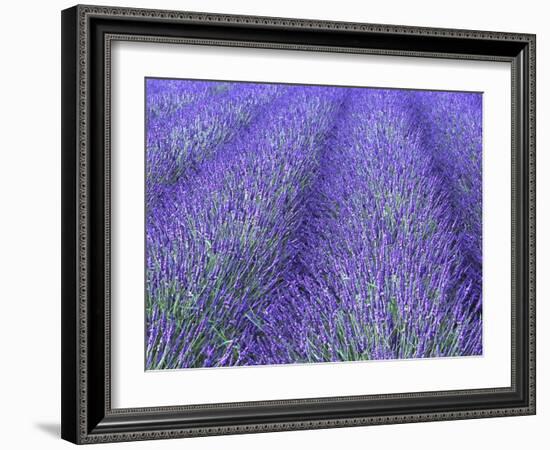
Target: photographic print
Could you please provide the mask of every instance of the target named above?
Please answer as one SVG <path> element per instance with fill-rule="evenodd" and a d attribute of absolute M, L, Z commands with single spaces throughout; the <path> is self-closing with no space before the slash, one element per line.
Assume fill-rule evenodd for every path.
<path fill-rule="evenodd" d="M 145 369 L 149 370 L 445 357 L 482 355 L 482 93 L 154 78 L 145 78 Z"/>
<path fill-rule="evenodd" d="M 86 5 L 76 5 L 61 12 L 61 37 L 61 438 L 80 444 L 532 415 L 536 412 L 536 35 L 529 33 L 440 28 L 283 17 L 255 16 Z"/>

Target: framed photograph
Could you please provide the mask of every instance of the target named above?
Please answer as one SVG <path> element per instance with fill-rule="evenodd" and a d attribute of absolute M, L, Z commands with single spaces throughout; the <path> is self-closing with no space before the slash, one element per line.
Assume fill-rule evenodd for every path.
<path fill-rule="evenodd" d="M 535 414 L 535 35 L 523 34 L 90 6 L 78 6 L 62 11 L 62 437 L 76 444 Z"/>

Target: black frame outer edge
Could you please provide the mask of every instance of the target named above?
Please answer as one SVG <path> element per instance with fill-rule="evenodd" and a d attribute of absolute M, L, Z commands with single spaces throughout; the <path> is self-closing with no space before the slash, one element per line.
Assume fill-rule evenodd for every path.
<path fill-rule="evenodd" d="M 62 438 L 77 443 L 95 442 L 90 437 L 177 429 L 206 429 L 211 427 L 261 425 L 303 421 L 351 419 L 362 417 L 417 415 L 445 412 L 515 408 L 515 414 L 534 414 L 534 404 L 529 403 L 528 325 L 529 265 L 529 213 L 529 79 L 529 44 L 534 45 L 534 36 L 513 40 L 472 39 L 441 36 L 407 35 L 326 30 L 315 30 L 236 24 L 177 23 L 169 20 L 145 20 L 134 17 L 123 18 L 103 16 L 90 18 L 87 40 L 91 68 L 87 74 L 89 98 L 87 132 L 89 136 L 87 162 L 89 182 L 87 204 L 89 211 L 88 231 L 87 328 L 87 357 L 85 401 L 86 435 L 81 434 L 80 411 L 79 368 L 79 333 L 78 238 L 78 114 L 78 24 L 81 5 L 62 11 Z M 514 57 L 518 68 L 516 80 L 517 108 L 515 119 L 517 128 L 516 143 L 522 151 L 518 158 L 516 177 L 518 182 L 517 208 L 518 224 L 517 235 L 518 283 L 516 388 L 513 392 L 490 393 L 482 391 L 466 396 L 428 394 L 387 399 L 351 400 L 333 400 L 287 404 L 220 406 L 175 411 L 169 408 L 138 411 L 109 412 L 105 396 L 105 284 L 103 239 L 105 228 L 103 217 L 105 204 L 103 139 L 104 131 L 104 37 L 106 33 L 121 34 L 258 41 L 324 46 L 370 48 Z M 196 434 L 217 434 L 204 430 Z M 429 420 L 411 417 L 410 421 Z M 248 431 L 268 431 L 255 428 Z M 126 439 L 143 439 L 137 436 Z"/>
<path fill-rule="evenodd" d="M 75 443 L 78 439 L 78 419 L 77 394 L 78 364 L 77 301 L 77 255 L 76 251 L 77 235 L 77 131 L 77 19 L 77 8 L 72 8 L 63 12 L 61 19 L 62 23 L 61 38 L 62 53 L 61 66 L 61 170 L 62 174 L 61 187 L 61 230 L 62 240 L 61 287 L 62 304 L 61 313 L 61 437 Z"/>

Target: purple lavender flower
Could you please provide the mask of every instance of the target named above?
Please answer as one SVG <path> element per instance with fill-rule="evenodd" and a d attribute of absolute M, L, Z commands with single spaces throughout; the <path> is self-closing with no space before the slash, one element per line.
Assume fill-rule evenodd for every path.
<path fill-rule="evenodd" d="M 477 94 L 174 80 L 147 80 L 146 257 L 146 367 L 150 369 L 411 358 L 481 354 L 481 95 Z"/>

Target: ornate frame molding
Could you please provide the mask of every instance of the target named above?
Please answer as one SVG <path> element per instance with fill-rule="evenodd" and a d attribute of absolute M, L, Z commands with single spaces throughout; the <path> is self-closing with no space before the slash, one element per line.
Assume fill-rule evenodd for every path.
<path fill-rule="evenodd" d="M 64 318 L 63 339 L 64 379 L 73 378 L 75 382 L 63 388 L 63 437 L 76 443 L 91 443 L 305 429 L 535 414 L 535 121 L 535 35 L 523 34 L 310 20 L 91 6 L 77 6 L 64 12 L 64 41 L 72 40 L 64 50 L 64 102 L 63 158 L 67 161 L 63 169 L 63 183 L 64 195 L 64 223 L 69 231 L 64 237 L 63 266 L 63 304 Z M 206 426 L 146 426 L 138 420 L 130 429 L 114 426 L 119 417 L 139 416 L 145 413 L 161 415 L 185 411 L 189 407 L 149 408 L 112 410 L 110 403 L 109 315 L 110 305 L 109 270 L 105 269 L 105 288 L 103 293 L 106 303 L 104 319 L 105 373 L 103 424 L 91 422 L 90 383 L 90 285 L 91 249 L 90 235 L 93 219 L 90 204 L 91 185 L 100 181 L 92 178 L 90 164 L 91 96 L 97 95 L 90 83 L 92 74 L 91 21 L 96 19 L 136 19 L 143 23 L 158 22 L 174 25 L 224 25 L 244 27 L 252 32 L 257 29 L 284 31 L 318 30 L 342 33 L 373 33 L 379 36 L 440 38 L 455 38 L 460 40 L 489 41 L 517 45 L 527 57 L 494 54 L 490 55 L 423 50 L 419 51 L 393 49 L 274 43 L 257 41 L 162 37 L 122 33 L 106 33 L 102 39 L 104 46 L 103 64 L 106 69 L 104 92 L 105 120 L 103 143 L 105 154 L 104 188 L 105 266 L 109 267 L 110 233 L 110 175 L 109 166 L 110 144 L 110 50 L 112 41 L 118 40 L 236 46 L 427 57 L 508 61 L 513 64 L 513 88 L 527 93 L 521 104 L 513 103 L 513 107 L 524 120 L 524 124 L 513 122 L 513 145 L 520 145 L 515 156 L 523 152 L 522 160 L 526 164 L 525 173 L 527 189 L 524 211 L 511 212 L 519 216 L 518 233 L 525 232 L 527 258 L 524 262 L 525 279 L 521 279 L 528 291 L 528 297 L 517 300 L 525 302 L 524 330 L 526 351 L 522 362 L 526 377 L 528 398 L 514 406 L 397 414 L 367 415 L 355 417 L 276 421 L 265 423 Z M 516 375 L 513 371 L 513 383 L 511 388 L 361 397 L 366 400 L 421 398 L 427 394 L 435 396 L 453 395 L 457 396 L 511 392 L 515 390 Z M 351 398 L 331 398 L 306 401 L 254 402 L 258 406 L 291 406 L 296 404 L 347 400 Z M 227 405 L 211 405 L 217 409 Z M 76 170 L 69 169 L 73 162 Z"/>

